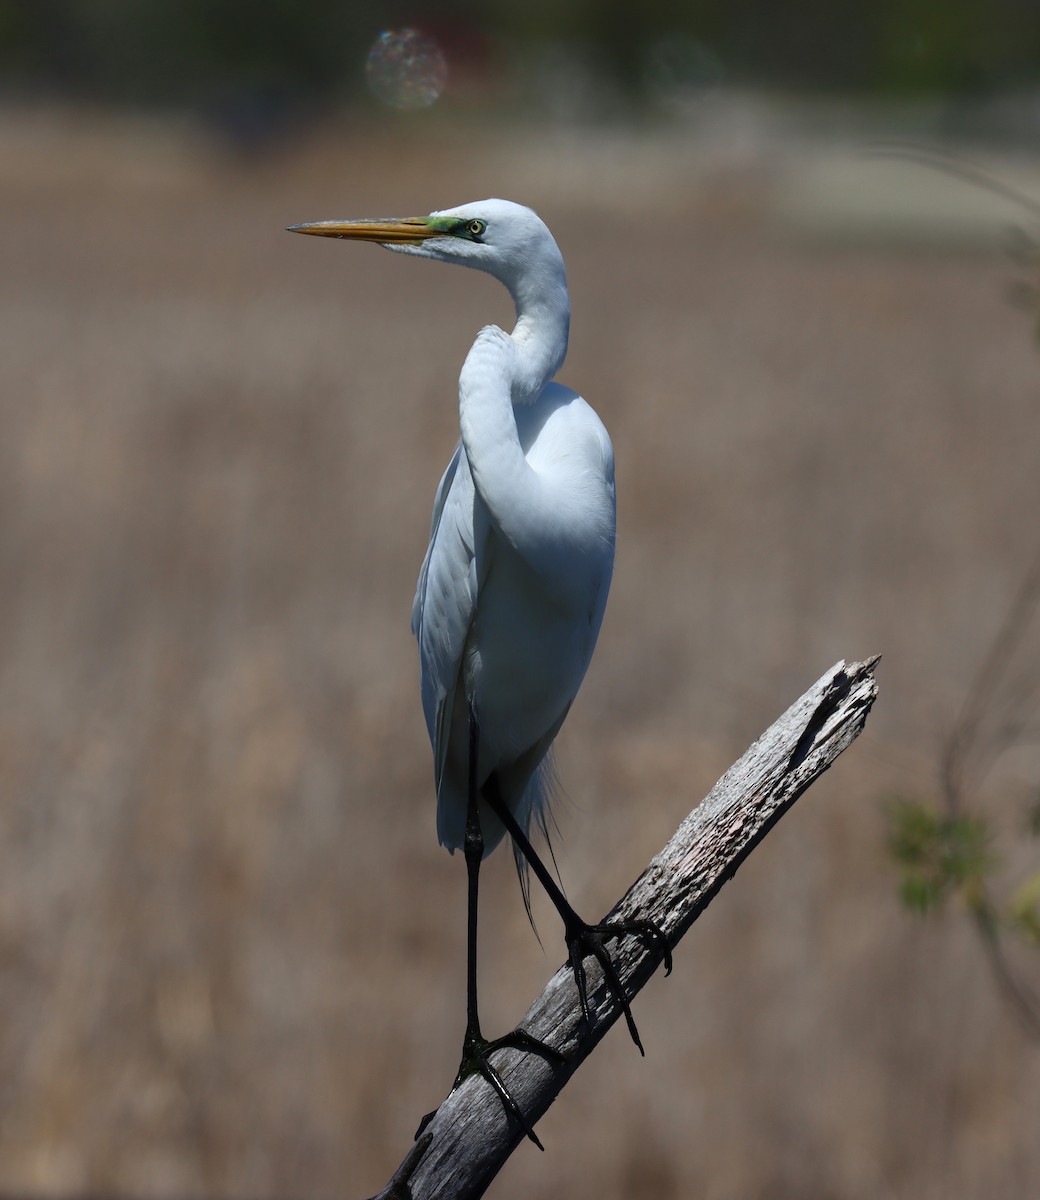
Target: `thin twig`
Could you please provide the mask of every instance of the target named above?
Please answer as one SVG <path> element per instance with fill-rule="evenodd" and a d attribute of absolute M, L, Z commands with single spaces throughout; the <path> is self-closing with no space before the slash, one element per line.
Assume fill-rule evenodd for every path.
<path fill-rule="evenodd" d="M 1026 1033 L 1034 1039 L 1040 1039 L 1040 1001 L 1024 981 L 1020 979 L 1013 969 L 1004 950 L 996 917 L 991 907 L 987 906 L 976 913 L 976 926 L 993 976 Z"/>
<path fill-rule="evenodd" d="M 1007 688 L 1008 676 L 1021 651 L 1028 629 L 1040 606 L 1040 554 L 1028 570 L 978 670 L 963 707 L 945 745 L 941 765 L 941 791 L 948 815 L 952 818 L 961 813 L 969 787 L 969 764 L 980 779 L 998 756 L 1017 740 L 1007 728 L 988 738 L 984 736 L 984 723 L 997 707 L 997 696 Z M 976 926 L 991 973 L 1028 1035 L 1040 1039 L 1040 1001 L 1012 965 L 1004 945 L 998 911 L 983 880 L 979 881 L 972 905 Z"/>
<path fill-rule="evenodd" d="M 1033 216 L 1040 216 L 1040 202 L 962 156 L 933 147 L 905 142 L 888 142 L 880 141 L 869 144 L 866 149 L 867 155 L 904 160 L 917 163 L 982 188 L 1022 208 Z"/>
<path fill-rule="evenodd" d="M 980 759 L 986 752 L 991 758 L 1007 747 L 1003 745 L 985 747 L 981 734 L 981 728 L 987 713 L 993 708 L 994 698 L 1013 663 L 1040 601 L 1040 554 L 1027 572 L 1014 599 L 997 631 L 968 691 L 967 697 L 945 745 L 941 766 L 941 788 L 948 814 L 953 817 L 959 811 L 967 786 L 968 761 L 973 754 Z"/>

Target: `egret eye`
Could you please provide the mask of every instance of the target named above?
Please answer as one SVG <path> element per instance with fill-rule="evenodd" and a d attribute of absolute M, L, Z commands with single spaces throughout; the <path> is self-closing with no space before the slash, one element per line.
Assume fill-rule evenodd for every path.
<path fill-rule="evenodd" d="M 473 237 L 479 237 L 485 232 L 487 227 L 485 222 L 479 219 L 472 219 L 466 227 L 469 234 Z"/>

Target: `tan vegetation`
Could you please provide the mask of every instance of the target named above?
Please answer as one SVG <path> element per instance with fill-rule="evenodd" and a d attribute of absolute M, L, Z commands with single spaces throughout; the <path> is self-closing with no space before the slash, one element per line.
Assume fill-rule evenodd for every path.
<path fill-rule="evenodd" d="M 683 944 L 672 978 L 655 980 L 637 1002 L 646 1060 L 616 1030 L 538 1128 L 548 1154 L 521 1147 L 494 1188 L 498 1197 L 1020 1198 L 1040 1185 L 1040 1056 L 1000 1002 L 969 929 L 952 916 L 918 924 L 900 910 L 885 847 L 885 798 L 932 787 L 938 746 L 1036 543 L 1040 403 L 1029 326 L 1003 299 L 1012 269 L 992 255 L 811 247 L 761 218 L 768 178 L 740 173 L 709 179 L 601 144 L 596 172 L 571 149 L 537 159 L 523 139 L 493 151 L 477 130 L 457 142 L 431 124 L 421 139 L 378 144 L 344 131 L 264 162 L 232 163 L 198 142 L 146 127 L 107 133 L 5 120 L 3 142 L 0 503 L 0 1186 L 4 1191 L 247 1198 L 372 1194 L 387 1180 L 416 1123 L 451 1084 L 464 1021 L 464 865 L 436 847 L 430 765 L 407 619 L 434 487 L 456 439 L 455 378 L 478 325 L 511 315 L 492 280 L 357 247 L 290 239 L 283 226 L 312 218 L 416 212 L 501 192 L 540 209 L 568 259 L 575 315 L 565 380 L 586 392 L 612 431 L 619 465 L 619 570 L 595 663 L 560 741 L 559 863 L 570 898 L 589 917 L 606 909 L 735 754 L 834 660 L 882 652 L 881 697 L 864 737 L 754 855 Z M 551 911 L 535 904 L 544 953 L 528 929 L 507 854 L 490 861 L 482 919 L 484 1026 L 492 1035 L 516 1020 L 563 954 Z"/>

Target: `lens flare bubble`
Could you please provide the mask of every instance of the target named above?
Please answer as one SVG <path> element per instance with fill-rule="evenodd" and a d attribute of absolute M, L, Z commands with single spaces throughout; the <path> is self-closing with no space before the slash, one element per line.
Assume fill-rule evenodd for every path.
<path fill-rule="evenodd" d="M 443 91 L 447 77 L 447 64 L 441 49 L 433 38 L 413 28 L 381 32 L 368 53 L 365 71 L 369 88 L 383 104 L 402 110 L 415 110 L 429 107 L 437 101 Z"/>
<path fill-rule="evenodd" d="M 722 64 L 712 51 L 702 43 L 681 32 L 662 37 L 650 44 L 644 55 L 643 66 L 644 83 L 651 96 L 664 106 L 680 113 L 691 113 L 718 90 L 723 82 L 725 73 Z"/>

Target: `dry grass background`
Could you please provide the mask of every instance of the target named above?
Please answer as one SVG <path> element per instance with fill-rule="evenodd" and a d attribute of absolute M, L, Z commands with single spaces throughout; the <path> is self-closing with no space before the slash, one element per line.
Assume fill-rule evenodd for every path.
<path fill-rule="evenodd" d="M 1040 1057 L 999 1002 L 968 928 L 951 917 L 917 924 L 900 911 L 884 847 L 884 798 L 931 787 L 936 749 L 1037 540 L 1038 361 L 1025 320 L 1004 302 L 1009 266 L 990 255 L 811 247 L 761 219 L 768 179 L 587 138 L 538 152 L 520 135 L 495 148 L 479 129 L 376 142 L 346 128 L 262 162 L 234 163 L 176 130 L 9 117 L 0 124 L 2 429 L 0 448 L 0 1188 L 38 1194 L 242 1198 L 366 1195 L 379 1189 L 453 1076 L 464 1017 L 464 865 L 436 848 L 428 755 L 407 618 L 434 486 L 456 438 L 455 377 L 478 325 L 510 318 L 508 299 L 485 277 L 283 234 L 285 224 L 318 217 L 419 212 L 493 193 L 535 204 L 567 255 L 576 318 L 564 377 L 596 403 L 616 442 L 620 506 L 619 566 L 597 657 L 561 740 L 561 874 L 581 912 L 602 913 L 734 755 L 835 659 L 882 652 L 881 698 L 864 737 L 765 842 L 685 941 L 672 979 L 654 981 L 637 1002 L 645 1062 L 617 1029 L 540 1125 L 546 1156 L 522 1146 L 494 1186 L 495 1196 L 1014 1198 L 1040 1188 Z M 482 981 L 487 1031 L 514 1023 L 562 955 L 551 914 L 538 907 L 544 954 L 527 928 L 507 855 L 486 871 Z"/>

